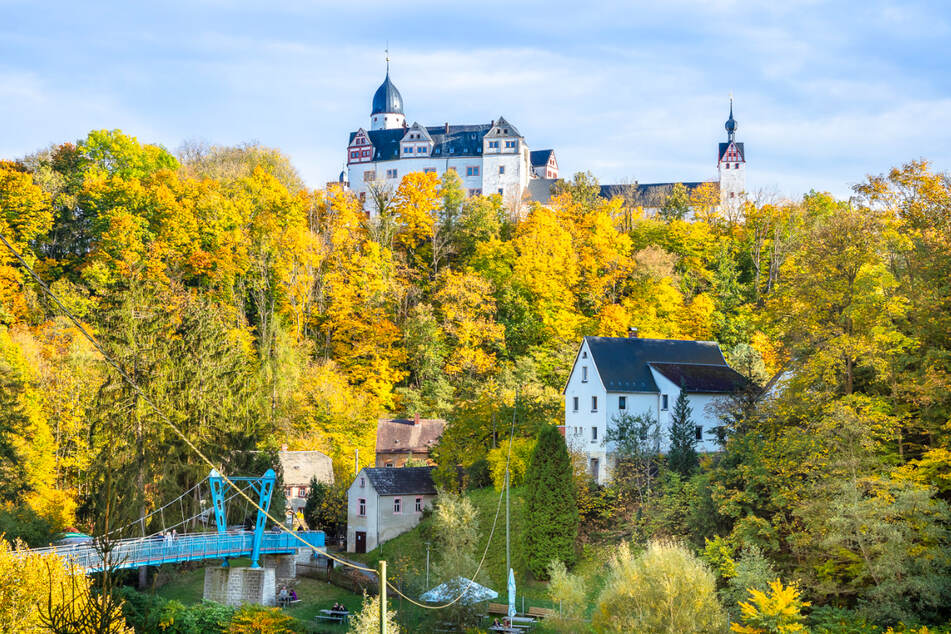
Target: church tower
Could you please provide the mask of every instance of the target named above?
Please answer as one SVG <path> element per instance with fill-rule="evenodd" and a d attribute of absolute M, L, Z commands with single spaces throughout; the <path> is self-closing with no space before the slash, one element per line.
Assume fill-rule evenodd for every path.
<path fill-rule="evenodd" d="M 393 129 L 404 127 L 405 117 L 403 111 L 403 101 L 400 93 L 390 79 L 389 74 L 389 59 L 387 56 L 387 70 L 385 79 L 375 93 L 372 101 L 371 120 L 370 130 Z"/>
<path fill-rule="evenodd" d="M 736 210 L 742 202 L 742 196 L 746 193 L 745 174 L 745 155 L 744 144 L 735 140 L 738 125 L 733 115 L 733 99 L 731 95 L 729 117 L 725 124 L 725 128 L 728 134 L 728 142 L 719 144 L 718 159 L 718 165 L 721 206 Z"/>

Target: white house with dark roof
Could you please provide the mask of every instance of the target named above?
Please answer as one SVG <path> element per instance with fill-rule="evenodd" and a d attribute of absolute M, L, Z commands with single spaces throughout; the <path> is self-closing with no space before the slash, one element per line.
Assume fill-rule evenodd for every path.
<path fill-rule="evenodd" d="M 553 150 L 531 152 L 525 139 L 515 126 L 502 117 L 485 124 L 424 126 L 416 122 L 409 125 L 405 117 L 403 99 L 390 78 L 388 63 L 386 78 L 373 96 L 369 130 L 361 128 L 350 134 L 347 150 L 347 166 L 339 181 L 347 186 L 359 197 L 368 213 L 375 213 L 373 190 L 395 191 L 404 175 L 413 172 L 430 172 L 440 177 L 449 170 L 455 171 L 468 195 L 500 195 L 506 203 L 519 203 L 526 192 L 533 192 L 528 183 L 537 178 L 555 179 L 559 176 Z"/>
<path fill-rule="evenodd" d="M 424 509 L 431 505 L 437 493 L 432 477 L 433 467 L 384 468 L 364 468 L 357 475 L 348 492 L 347 551 L 359 553 L 371 551 L 379 545 L 413 528 L 419 523 Z"/>
<path fill-rule="evenodd" d="M 599 484 L 610 480 L 614 459 L 614 445 L 604 439 L 616 416 L 626 413 L 633 415 L 648 414 L 660 422 L 662 451 L 666 443 L 672 410 L 682 388 L 686 391 L 696 429 L 698 451 L 714 451 L 716 447 L 710 433 L 719 423 L 713 406 L 714 402 L 748 385 L 748 380 L 728 366 L 716 342 L 660 339 L 644 339 L 631 336 L 626 338 L 606 337 L 584 337 L 565 387 L 565 438 L 569 447 L 585 454 L 590 473 Z"/>

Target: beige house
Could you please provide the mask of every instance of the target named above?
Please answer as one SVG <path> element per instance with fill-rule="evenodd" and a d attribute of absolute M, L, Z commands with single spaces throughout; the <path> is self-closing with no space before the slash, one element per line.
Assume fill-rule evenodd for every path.
<path fill-rule="evenodd" d="M 332 486 L 334 479 L 331 457 L 318 451 L 289 451 L 285 449 L 278 453 L 283 472 L 284 491 L 287 502 L 287 508 L 295 513 L 303 509 L 305 504 L 312 478 L 316 476 L 319 481 Z"/>
<path fill-rule="evenodd" d="M 385 468 L 365 468 L 360 471 L 348 491 L 347 552 L 363 553 L 371 551 L 380 544 L 413 528 L 419 523 L 423 510 L 432 504 L 437 492 L 432 479 L 432 467 Z"/>
<path fill-rule="evenodd" d="M 376 449 L 376 467 L 403 467 L 410 458 L 430 465 L 434 464 L 429 455 L 431 450 L 442 434 L 446 424 L 444 419 L 422 419 L 417 415 L 411 419 L 380 419 L 378 423 Z"/>

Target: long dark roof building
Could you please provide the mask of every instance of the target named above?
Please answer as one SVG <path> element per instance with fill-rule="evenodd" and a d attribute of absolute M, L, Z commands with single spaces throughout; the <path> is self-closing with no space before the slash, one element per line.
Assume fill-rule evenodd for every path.
<path fill-rule="evenodd" d="M 363 470 L 377 494 L 386 496 L 395 495 L 433 495 L 437 493 L 432 477 L 433 467 L 372 468 L 368 467 Z"/>

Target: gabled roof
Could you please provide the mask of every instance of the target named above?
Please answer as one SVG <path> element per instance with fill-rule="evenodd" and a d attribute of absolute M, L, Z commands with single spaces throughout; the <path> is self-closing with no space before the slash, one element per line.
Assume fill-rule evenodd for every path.
<path fill-rule="evenodd" d="M 657 388 L 648 364 L 666 363 L 671 364 L 701 364 L 727 366 L 717 342 L 623 337 L 589 337 L 584 338 L 605 388 L 609 392 L 658 392 Z"/>
<path fill-rule="evenodd" d="M 417 422 L 413 419 L 380 419 L 378 423 L 376 449 L 376 453 L 418 452 L 427 453 L 438 440 L 442 434 L 446 424 L 445 420 L 439 419 L 421 419 Z"/>
<path fill-rule="evenodd" d="M 530 151 L 530 160 L 532 167 L 538 167 L 547 165 L 550 158 L 554 153 L 553 149 L 547 149 L 543 150 Z"/>
<path fill-rule="evenodd" d="M 730 145 L 735 145 L 739 154 L 741 161 L 745 162 L 745 156 L 744 143 L 740 142 L 723 142 L 719 144 L 718 157 L 718 161 L 722 160 L 723 156 L 727 151 Z"/>
<path fill-rule="evenodd" d="M 316 476 L 319 481 L 329 484 L 334 483 L 334 478 L 331 458 L 320 451 L 279 451 L 278 457 L 283 469 L 283 480 L 285 486 L 309 486 L 311 479 Z"/>
<path fill-rule="evenodd" d="M 500 116 L 498 120 L 494 121 L 487 133 L 487 136 L 494 137 L 517 137 L 521 138 L 519 131 L 503 117 Z"/>
<path fill-rule="evenodd" d="M 414 139 L 418 141 L 425 140 L 432 142 L 433 140 L 426 128 L 417 122 L 414 122 L 405 133 L 400 141 L 409 139 L 411 133 L 419 133 L 422 137 L 419 139 Z"/>
<path fill-rule="evenodd" d="M 371 468 L 369 467 L 362 470 L 378 495 L 435 495 L 437 492 L 431 476 L 434 467 Z"/>
<path fill-rule="evenodd" d="M 552 186 L 556 183 L 558 179 L 539 178 L 533 178 L 528 181 L 528 192 L 531 200 L 536 201 L 542 204 L 548 204 L 551 199 L 551 195 Z"/>
<path fill-rule="evenodd" d="M 650 363 L 649 365 L 676 385 L 691 393 L 734 393 L 746 387 L 750 383 L 745 377 L 726 365 L 689 364 L 667 363 Z"/>
<path fill-rule="evenodd" d="M 434 144 L 428 158 L 437 157 L 482 156 L 483 139 L 492 124 L 477 124 L 475 125 L 459 125 L 449 126 L 448 133 L 445 126 L 425 126 Z M 374 148 L 373 161 L 400 159 L 399 149 L 401 140 L 406 133 L 405 128 L 372 130 L 367 133 Z M 352 143 L 356 133 L 352 131 L 348 140 Z"/>

